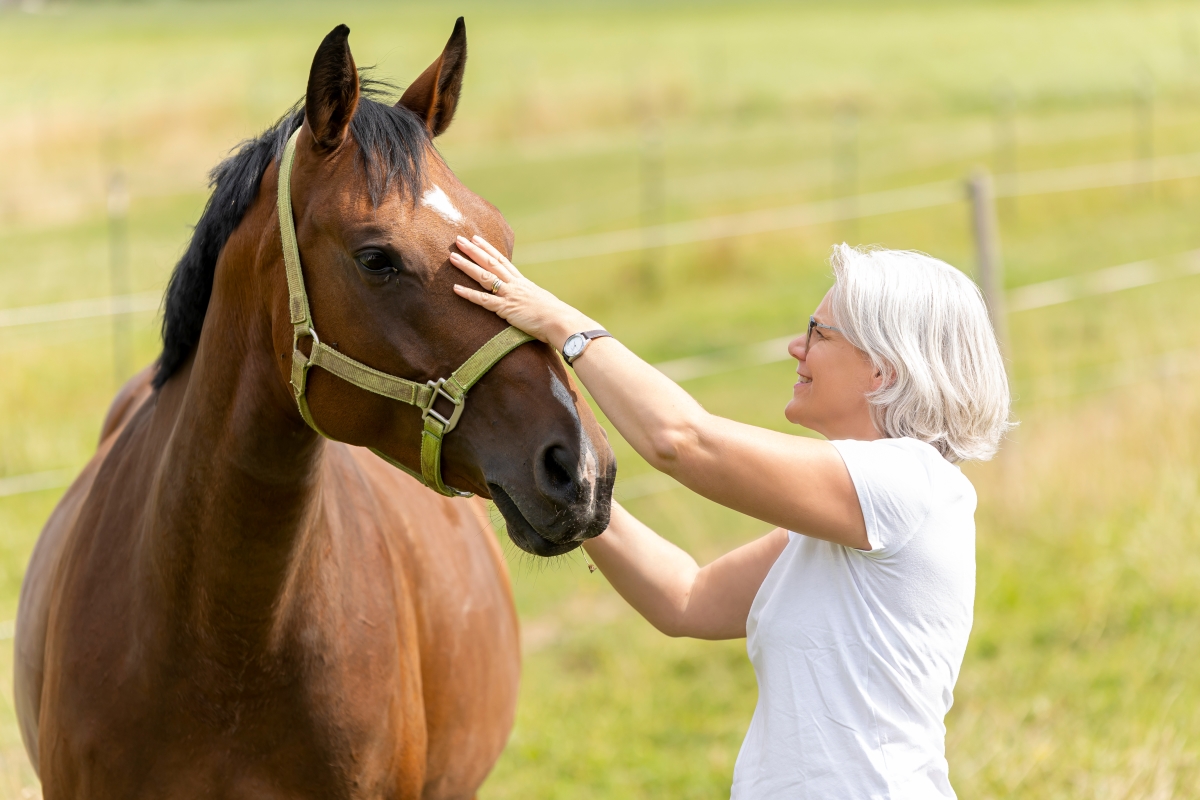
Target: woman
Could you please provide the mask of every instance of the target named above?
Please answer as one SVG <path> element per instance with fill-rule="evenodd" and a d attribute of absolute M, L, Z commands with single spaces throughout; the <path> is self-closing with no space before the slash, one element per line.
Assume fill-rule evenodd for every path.
<path fill-rule="evenodd" d="M 975 491 L 956 463 L 992 457 L 1008 425 L 1009 396 L 1002 358 L 979 291 L 961 272 L 924 254 L 837 246 L 831 258 L 835 282 L 810 319 L 807 332 L 788 345 L 799 375 L 785 417 L 824 436 L 827 441 L 778 433 L 710 415 L 686 392 L 602 331 L 600 325 L 528 280 L 485 240 L 459 238 L 452 262 L 488 291 L 456 286 L 456 292 L 562 351 L 613 425 L 652 466 L 718 503 L 780 527 L 703 567 L 614 504 L 610 528 L 584 547 L 618 592 L 655 626 L 668 635 L 715 639 L 745 637 L 760 689 L 758 704 L 734 769 L 733 798 L 953 798 L 944 751 L 945 721 L 970 630 L 973 612 Z"/>

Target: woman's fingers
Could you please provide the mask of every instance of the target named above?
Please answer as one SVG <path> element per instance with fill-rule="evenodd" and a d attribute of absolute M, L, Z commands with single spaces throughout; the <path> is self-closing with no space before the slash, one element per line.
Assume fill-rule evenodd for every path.
<path fill-rule="evenodd" d="M 493 259 L 498 262 L 506 263 L 507 259 L 483 237 L 478 235 L 471 236 L 470 242 L 472 246 L 485 252 L 489 258 Z"/>
<path fill-rule="evenodd" d="M 472 236 L 472 242 L 487 252 L 490 256 L 501 264 L 515 276 L 520 277 L 521 273 L 508 259 L 508 258 L 483 237 L 479 235 Z"/>
<path fill-rule="evenodd" d="M 508 268 L 507 259 L 497 258 L 477 244 L 460 236 L 457 241 L 458 247 L 475 263 L 493 273 L 502 280 L 509 281 L 515 277 Z"/>
<path fill-rule="evenodd" d="M 496 278 L 508 283 L 523 277 L 518 269 L 510 262 L 508 258 L 483 237 L 476 235 L 471 241 L 461 236 L 457 237 L 457 246 L 469 260 L 458 261 L 459 255 L 451 253 L 453 263 L 490 290 Z M 481 268 L 483 272 L 477 272 L 469 267 Z"/>
<path fill-rule="evenodd" d="M 498 276 L 492 273 L 463 256 L 457 253 L 451 252 L 450 257 L 451 263 L 453 264 L 468 276 L 476 281 L 490 291 L 493 284 Z"/>
<path fill-rule="evenodd" d="M 453 288 L 458 295 L 478 305 L 496 313 L 499 313 L 502 303 L 502 299 L 490 293 L 485 293 L 456 283 Z"/>
<path fill-rule="evenodd" d="M 474 243 L 462 236 L 458 236 L 456 243 L 458 248 L 465 257 L 478 266 L 489 270 L 498 272 L 500 265 L 488 254 Z"/>

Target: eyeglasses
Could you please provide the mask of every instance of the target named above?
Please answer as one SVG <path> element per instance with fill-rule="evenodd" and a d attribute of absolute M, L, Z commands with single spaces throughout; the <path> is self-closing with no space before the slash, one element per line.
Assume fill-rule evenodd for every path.
<path fill-rule="evenodd" d="M 816 321 L 815 316 L 810 316 L 809 322 L 806 334 L 806 352 L 809 348 L 811 343 L 811 336 L 814 328 L 829 330 L 841 333 L 841 329 L 833 326 L 820 323 Z"/>

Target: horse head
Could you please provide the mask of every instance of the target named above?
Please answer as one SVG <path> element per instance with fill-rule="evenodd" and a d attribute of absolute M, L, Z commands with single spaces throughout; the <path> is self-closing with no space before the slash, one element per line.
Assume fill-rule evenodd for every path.
<path fill-rule="evenodd" d="M 466 59 L 465 25 L 460 17 L 442 54 L 413 82 L 394 105 L 378 102 L 360 77 L 348 44 L 349 29 L 340 25 L 325 38 L 314 57 L 290 171 L 292 214 L 313 327 L 326 347 L 375 370 L 421 385 L 447 377 L 507 325 L 500 318 L 456 296 L 451 287 L 464 277 L 448 260 L 457 236 L 479 234 L 511 254 L 514 236 L 498 209 L 462 185 L 431 143 L 451 124 L 459 97 Z M 490 497 L 506 520 L 509 537 L 522 550 L 545 557 L 567 552 L 607 528 L 616 463 L 605 435 L 553 348 L 534 340 L 517 347 L 493 365 L 471 389 L 454 428 L 442 438 L 440 472 L 444 485 Z M 311 423 L 329 438 L 371 448 L 393 463 L 421 474 L 423 423 L 420 409 L 360 387 L 326 369 L 311 368 L 302 389 Z M 294 384 L 294 360 L 306 361 L 316 343 L 295 340 L 294 296 L 290 305 L 283 258 L 271 258 L 272 328 L 280 379 Z M 454 408 L 434 395 L 435 409 L 447 416 Z"/>

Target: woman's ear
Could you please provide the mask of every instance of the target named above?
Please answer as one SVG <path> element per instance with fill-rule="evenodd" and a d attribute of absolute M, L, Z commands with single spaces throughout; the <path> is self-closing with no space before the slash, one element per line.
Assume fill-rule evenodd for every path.
<path fill-rule="evenodd" d="M 886 387 L 890 387 L 895 381 L 895 375 L 893 371 L 880 368 L 875 368 L 871 382 L 871 391 L 874 392 Z"/>

